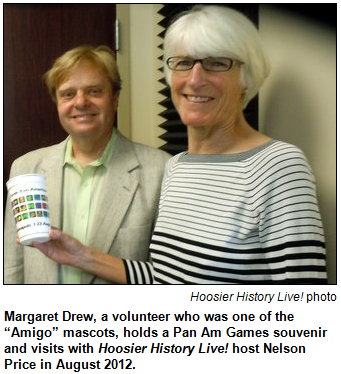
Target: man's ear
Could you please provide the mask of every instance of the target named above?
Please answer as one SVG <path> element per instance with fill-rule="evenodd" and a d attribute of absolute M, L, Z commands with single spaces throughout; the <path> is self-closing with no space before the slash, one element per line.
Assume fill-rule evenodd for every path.
<path fill-rule="evenodd" d="M 113 95 L 114 103 L 113 101 L 115 108 L 115 110 L 117 110 L 119 99 L 120 91 L 116 91 Z"/>

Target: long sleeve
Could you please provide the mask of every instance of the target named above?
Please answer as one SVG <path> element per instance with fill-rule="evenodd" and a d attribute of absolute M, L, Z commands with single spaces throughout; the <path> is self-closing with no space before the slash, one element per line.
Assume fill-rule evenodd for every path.
<path fill-rule="evenodd" d="M 153 282 L 153 268 L 152 264 L 148 262 L 136 261 L 127 260 L 123 260 L 126 272 L 127 278 L 127 283 L 130 284 L 152 284 Z"/>
<path fill-rule="evenodd" d="M 324 234 L 316 196 L 314 176 L 302 152 L 294 146 L 282 146 L 272 154 L 271 159 L 263 166 L 260 181 L 262 187 L 254 202 L 255 208 L 259 213 L 259 236 L 261 245 L 271 273 L 274 279 L 281 279 L 283 283 L 306 284 L 326 283 L 325 252 Z"/>

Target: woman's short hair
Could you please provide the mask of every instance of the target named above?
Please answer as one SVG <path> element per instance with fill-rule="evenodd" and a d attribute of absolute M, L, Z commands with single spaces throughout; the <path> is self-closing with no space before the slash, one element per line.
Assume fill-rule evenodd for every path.
<path fill-rule="evenodd" d="M 171 71 L 167 66 L 166 62 L 169 57 L 174 56 L 188 55 L 195 58 L 212 57 L 227 57 L 242 62 L 241 69 L 241 83 L 245 86 L 246 90 L 244 100 L 244 108 L 257 93 L 259 89 L 270 70 L 268 61 L 263 50 L 258 32 L 253 23 L 245 16 L 240 12 L 224 6 L 195 6 L 188 11 L 182 13 L 175 19 L 166 32 L 164 43 L 164 66 L 166 79 L 169 85 L 171 82 Z"/>
<path fill-rule="evenodd" d="M 113 92 L 118 92 L 121 88 L 121 80 L 115 58 L 114 52 L 109 47 L 102 45 L 95 47 L 87 45 L 82 45 L 66 52 L 55 60 L 51 68 L 43 76 L 44 79 L 50 94 L 53 100 L 56 101 L 56 89 L 67 77 L 71 72 L 80 62 L 85 60 L 93 63 L 104 70 L 112 84 Z"/>

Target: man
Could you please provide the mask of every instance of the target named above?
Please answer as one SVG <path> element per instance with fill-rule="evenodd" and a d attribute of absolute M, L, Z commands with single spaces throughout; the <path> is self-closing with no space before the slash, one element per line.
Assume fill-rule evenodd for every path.
<path fill-rule="evenodd" d="M 117 108 L 121 81 L 113 53 L 108 47 L 102 46 L 97 47 L 81 46 L 67 52 L 57 59 L 50 70 L 44 76 L 49 92 L 56 104 L 60 122 L 70 136 L 59 144 L 31 152 L 17 159 L 12 165 L 10 177 L 30 173 L 38 173 L 46 175 L 51 226 L 58 227 L 87 245 L 102 248 L 105 253 L 135 260 L 146 260 L 148 256 L 148 248 L 157 209 L 162 176 L 165 163 L 170 156 L 163 151 L 131 142 L 120 134 L 113 126 Z M 36 249 L 16 244 L 16 229 L 9 201 L 8 200 L 5 219 L 4 248 L 4 276 L 5 284 L 73 284 L 108 283 L 108 281 L 75 268 L 57 264 L 47 258 Z"/>

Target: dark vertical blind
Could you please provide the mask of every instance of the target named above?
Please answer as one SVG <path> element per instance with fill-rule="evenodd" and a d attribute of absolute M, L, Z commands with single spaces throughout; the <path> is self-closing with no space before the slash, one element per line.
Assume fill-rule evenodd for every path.
<path fill-rule="evenodd" d="M 8 180 L 11 164 L 16 158 L 32 150 L 58 143 L 67 136 L 59 122 L 57 114 L 56 106 L 52 101 L 43 82 L 42 76 L 50 67 L 54 59 L 64 52 L 81 44 L 90 44 L 94 45 L 105 44 L 114 48 L 115 34 L 116 4 L 55 4 L 39 3 L 29 4 L 22 4 L 4 4 L 3 9 L 3 49 L 4 55 L 3 62 L 4 84 L 3 90 L 4 100 L 3 133 L 4 137 L 3 172 L 4 183 Z M 4 203 L 6 200 L 6 188 L 4 184 Z"/>

